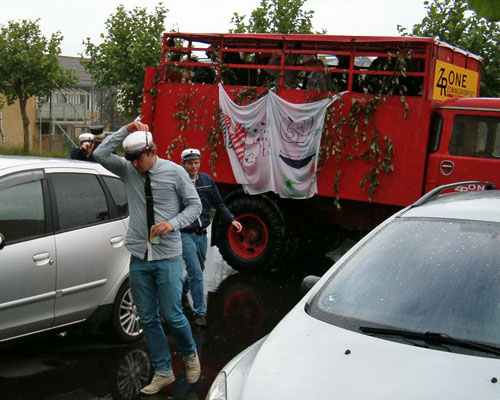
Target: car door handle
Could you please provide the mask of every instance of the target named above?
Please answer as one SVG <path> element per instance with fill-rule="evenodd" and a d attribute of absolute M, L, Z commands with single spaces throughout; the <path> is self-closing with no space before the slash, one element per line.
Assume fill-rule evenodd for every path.
<path fill-rule="evenodd" d="M 123 236 L 118 236 L 110 239 L 110 242 L 113 248 L 118 248 L 122 246 L 123 246 L 124 240 Z"/>
<path fill-rule="evenodd" d="M 454 169 L 454 165 L 453 161 L 446 160 L 442 160 L 440 164 L 440 169 L 441 173 L 445 176 L 450 176 Z"/>
<path fill-rule="evenodd" d="M 47 264 L 52 265 L 53 265 L 54 261 L 50 258 L 50 253 L 47 252 L 43 253 L 36 254 L 33 256 L 33 260 L 37 266 L 46 266 Z"/>

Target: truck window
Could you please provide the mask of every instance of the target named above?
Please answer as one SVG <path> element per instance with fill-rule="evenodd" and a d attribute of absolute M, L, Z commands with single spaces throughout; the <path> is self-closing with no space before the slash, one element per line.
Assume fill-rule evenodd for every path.
<path fill-rule="evenodd" d="M 450 155 L 481 158 L 500 158 L 500 118 L 469 115 L 458 115 L 454 118 L 449 150 Z"/>
<path fill-rule="evenodd" d="M 424 42 L 419 41 L 379 40 L 368 41 L 364 38 L 361 42 L 329 39 L 323 35 L 270 35 L 262 34 L 232 35 L 190 34 L 172 33 L 166 39 L 163 51 L 161 68 L 163 72 L 162 81 L 173 82 L 207 84 L 221 82 L 225 85 L 266 87 L 335 92 L 350 91 L 369 94 L 382 94 L 425 97 L 429 93 L 424 93 L 428 71 L 426 65 L 429 50 Z M 399 87 L 396 94 L 391 88 L 388 93 L 386 82 L 394 75 L 398 76 Z M 400 60 L 404 60 L 405 65 L 402 69 Z"/>
<path fill-rule="evenodd" d="M 493 156 L 496 158 L 500 158 L 500 122 L 496 124 L 495 141 L 493 153 Z"/>
<path fill-rule="evenodd" d="M 431 124 L 431 128 L 428 147 L 428 152 L 431 153 L 436 152 L 439 148 L 441 138 L 443 121 L 443 117 L 439 114 L 435 114 L 432 118 Z"/>

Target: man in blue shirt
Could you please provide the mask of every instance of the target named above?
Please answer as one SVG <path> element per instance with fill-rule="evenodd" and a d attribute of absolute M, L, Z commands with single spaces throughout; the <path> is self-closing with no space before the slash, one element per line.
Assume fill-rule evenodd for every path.
<path fill-rule="evenodd" d="M 157 157 L 157 149 L 147 125 L 135 120 L 106 138 L 94 153 L 95 159 L 106 168 L 122 178 L 126 188 L 130 213 L 129 226 L 125 244 L 131 255 L 129 281 L 132 295 L 150 352 L 152 364 L 155 370 L 152 382 L 140 391 L 145 394 L 156 394 L 175 380 L 171 364 L 172 360 L 167 340 L 160 319 L 160 315 L 164 318 L 174 337 L 178 348 L 183 355 L 186 368 L 186 380 L 190 383 L 196 382 L 200 375 L 200 366 L 190 325 L 181 309 L 182 277 L 182 248 L 180 230 L 187 226 L 199 216 L 201 211 L 201 202 L 185 170 L 175 163 Z M 125 159 L 113 153 L 121 143 L 125 153 Z M 185 208 L 179 213 L 181 203 Z"/>
<path fill-rule="evenodd" d="M 203 279 L 204 263 L 206 258 L 207 244 L 206 229 L 211 222 L 210 217 L 211 208 L 214 208 L 222 214 L 225 219 L 231 223 L 238 232 L 242 231 L 242 226 L 234 217 L 225 204 L 212 177 L 207 174 L 199 172 L 201 155 L 199 149 L 185 149 L 181 154 L 182 164 L 188 173 L 198 193 L 202 203 L 202 211 L 200 216 L 188 226 L 181 230 L 183 257 L 186 266 L 187 276 L 184 280 L 183 294 L 186 295 L 189 291 L 193 302 L 194 324 L 198 326 L 203 327 L 207 325 L 206 318 L 206 304 L 204 294 Z"/>

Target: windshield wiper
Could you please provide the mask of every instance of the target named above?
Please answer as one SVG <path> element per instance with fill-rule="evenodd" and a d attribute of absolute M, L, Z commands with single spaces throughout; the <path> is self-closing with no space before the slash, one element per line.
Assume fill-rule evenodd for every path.
<path fill-rule="evenodd" d="M 446 344 L 469 349 L 476 350 L 500 356 L 500 348 L 494 346 L 482 344 L 474 341 L 452 337 L 444 333 L 434 332 L 422 332 L 388 328 L 381 328 L 365 326 L 360 326 L 359 329 L 362 333 L 371 334 L 378 336 L 388 336 L 401 337 L 407 339 L 420 340 L 430 344 L 442 345 Z"/>

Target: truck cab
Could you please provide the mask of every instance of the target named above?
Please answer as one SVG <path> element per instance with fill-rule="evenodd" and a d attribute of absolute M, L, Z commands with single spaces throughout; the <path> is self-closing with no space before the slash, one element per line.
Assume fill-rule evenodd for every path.
<path fill-rule="evenodd" d="M 500 151 L 500 98 L 455 98 L 440 103 L 435 112 L 430 142 L 425 187 L 425 193 L 438 186 L 455 182 L 470 180 L 471 176 L 475 176 L 479 179 L 498 183 L 499 175 Z"/>

